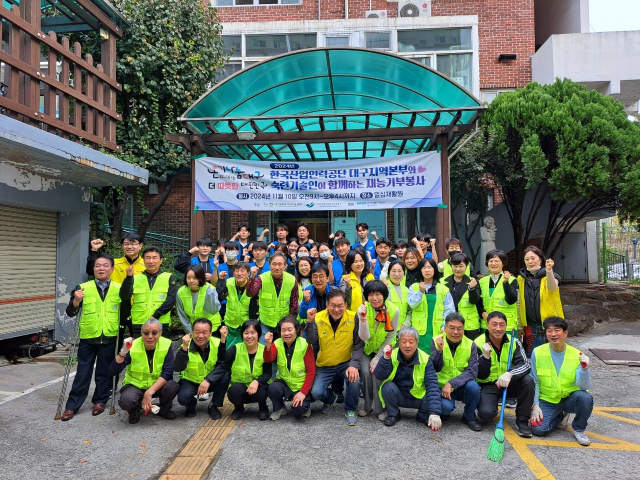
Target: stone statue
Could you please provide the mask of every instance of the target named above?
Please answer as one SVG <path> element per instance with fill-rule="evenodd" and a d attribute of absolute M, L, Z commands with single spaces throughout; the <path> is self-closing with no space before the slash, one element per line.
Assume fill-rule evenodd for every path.
<path fill-rule="evenodd" d="M 481 249 L 481 253 L 480 262 L 482 266 L 481 269 L 483 273 L 486 273 L 487 267 L 484 265 L 486 253 L 492 250 L 496 249 L 495 241 L 496 237 L 497 228 L 495 226 L 495 221 L 493 217 L 489 216 L 484 218 L 483 225 L 480 230 L 482 244 Z"/>

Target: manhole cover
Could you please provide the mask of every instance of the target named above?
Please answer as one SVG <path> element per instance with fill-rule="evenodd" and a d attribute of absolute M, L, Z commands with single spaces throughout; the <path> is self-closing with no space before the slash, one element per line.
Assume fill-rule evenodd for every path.
<path fill-rule="evenodd" d="M 605 349 L 590 349 L 591 352 L 608 365 L 617 365 L 640 366 L 640 352 L 623 350 Z"/>

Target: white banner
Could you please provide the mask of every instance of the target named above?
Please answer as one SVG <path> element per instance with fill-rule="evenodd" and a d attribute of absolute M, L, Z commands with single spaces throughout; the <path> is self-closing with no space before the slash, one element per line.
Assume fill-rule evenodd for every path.
<path fill-rule="evenodd" d="M 296 211 L 313 209 L 318 210 L 358 210 L 427 207 L 436 207 L 442 203 L 440 160 L 440 154 L 436 152 L 358 160 L 315 162 L 275 162 L 245 161 L 205 157 L 195 160 L 196 173 L 195 200 L 196 210 L 267 210 Z"/>

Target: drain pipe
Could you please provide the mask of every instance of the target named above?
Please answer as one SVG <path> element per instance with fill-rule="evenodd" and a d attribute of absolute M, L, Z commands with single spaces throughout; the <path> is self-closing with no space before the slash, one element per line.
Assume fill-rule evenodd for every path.
<path fill-rule="evenodd" d="M 348 9 L 349 11 L 349 5 L 348 0 L 345 0 L 345 19 L 348 20 L 349 18 L 349 14 Z"/>
<path fill-rule="evenodd" d="M 318 20 L 321 20 L 321 0 L 318 0 Z"/>

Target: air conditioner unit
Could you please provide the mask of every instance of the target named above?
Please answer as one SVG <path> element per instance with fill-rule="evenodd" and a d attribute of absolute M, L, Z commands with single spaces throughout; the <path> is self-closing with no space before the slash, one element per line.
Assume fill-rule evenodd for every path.
<path fill-rule="evenodd" d="M 422 17 L 431 16 L 431 0 L 421 0 L 423 1 L 405 2 L 398 2 L 398 17 Z"/>
<path fill-rule="evenodd" d="M 375 10 L 373 11 L 366 11 L 365 16 L 365 18 L 369 19 L 371 18 L 376 19 L 374 18 L 385 19 L 387 18 L 387 11 L 385 10 Z"/>

